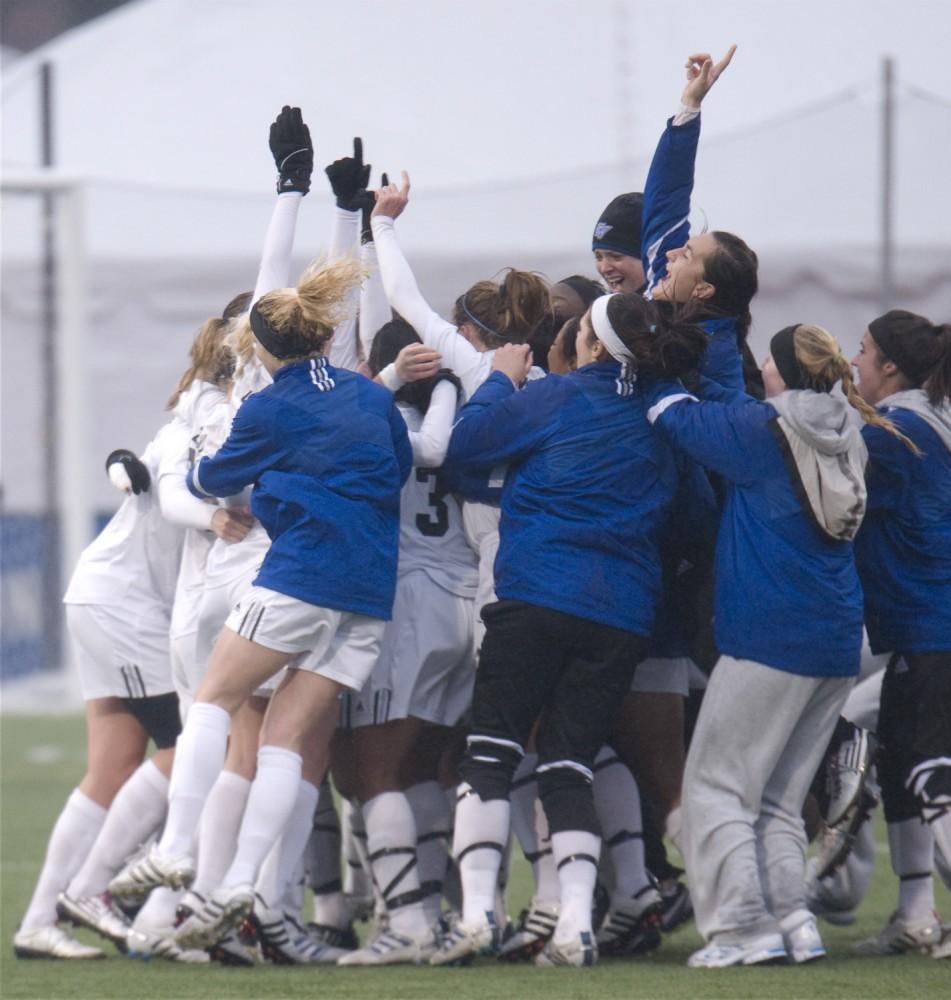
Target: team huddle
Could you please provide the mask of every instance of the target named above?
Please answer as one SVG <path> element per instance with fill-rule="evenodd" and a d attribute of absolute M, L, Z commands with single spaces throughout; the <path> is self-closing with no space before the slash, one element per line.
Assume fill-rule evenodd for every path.
<path fill-rule="evenodd" d="M 557 282 L 513 268 L 464 290 L 447 320 L 428 305 L 397 239 L 397 220 L 409 204 L 409 178 L 373 189 L 361 142 L 325 169 L 337 203 L 327 252 L 292 285 L 289 271 L 298 214 L 311 183 L 315 151 L 299 108 L 284 107 L 268 134 L 279 180 L 255 286 L 199 328 L 163 425 L 141 456 L 120 448 L 106 459 L 108 477 L 127 497 L 81 557 L 64 599 L 87 711 L 88 770 L 56 821 L 35 892 L 13 942 L 18 957 L 104 958 L 62 925 L 90 927 L 126 953 L 200 964 L 464 965 L 480 954 L 550 966 L 592 966 L 600 956 L 639 956 L 693 916 L 705 943 L 687 962 L 697 968 L 812 961 L 826 955 L 817 918 L 848 924 L 867 887 L 875 854 L 871 812 L 882 801 L 899 898 L 893 918 L 857 951 L 951 956 L 951 930 L 935 914 L 933 869 L 951 886 L 951 327 L 900 309 L 871 320 L 852 361 L 821 325 L 795 322 L 776 333 L 760 369 L 747 346 L 759 261 L 741 237 L 718 230 L 690 236 L 688 223 L 703 100 L 731 60 L 691 55 L 681 105 L 662 133 L 642 192 L 618 195 L 598 218 L 591 243 L 599 280 L 575 274 Z M 531 864 L 535 894 L 517 922 L 509 918 L 505 881 L 514 848 Z M 669 861 L 664 837 L 680 851 L 685 872 Z M 361 943 L 353 923 L 373 919 Z"/>

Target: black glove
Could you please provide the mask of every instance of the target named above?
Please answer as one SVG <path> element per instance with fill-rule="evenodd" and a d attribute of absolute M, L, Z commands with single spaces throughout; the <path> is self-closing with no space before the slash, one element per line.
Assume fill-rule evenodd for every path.
<path fill-rule="evenodd" d="M 148 469 L 134 453 L 125 449 L 117 449 L 108 456 L 105 463 L 107 474 L 111 465 L 118 463 L 123 465 L 130 481 L 132 492 L 136 495 L 149 491 L 151 483 L 150 475 Z"/>
<path fill-rule="evenodd" d="M 361 232 L 361 245 L 373 242 L 371 219 L 372 212 L 375 205 L 375 191 L 364 189 L 357 192 L 354 200 L 355 210 L 358 206 L 362 213 Z M 380 186 L 386 187 L 389 183 L 387 173 L 383 172 Z"/>
<path fill-rule="evenodd" d="M 433 378 L 433 390 L 441 381 L 449 381 L 454 385 L 458 393 L 462 394 L 462 386 L 461 381 L 457 375 L 450 368 L 441 368 Z"/>
<path fill-rule="evenodd" d="M 363 163 L 362 139 L 356 136 L 353 141 L 353 156 L 337 159 L 325 169 L 336 199 L 337 206 L 348 211 L 356 211 L 363 207 L 358 200 L 358 195 L 367 188 L 369 182 L 371 167 Z"/>
<path fill-rule="evenodd" d="M 301 109 L 284 106 L 277 118 L 270 127 L 269 146 L 278 170 L 277 193 L 296 192 L 305 194 L 309 191 L 314 159 L 314 152 L 308 126 L 302 121 Z"/>

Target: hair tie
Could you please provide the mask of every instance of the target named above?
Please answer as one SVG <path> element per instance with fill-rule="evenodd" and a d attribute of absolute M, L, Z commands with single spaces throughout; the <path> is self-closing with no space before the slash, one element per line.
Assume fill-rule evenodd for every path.
<path fill-rule="evenodd" d="M 467 293 L 461 297 L 460 303 L 464 312 L 468 319 L 485 332 L 508 342 L 509 338 L 494 330 L 478 319 L 470 310 L 467 303 Z"/>

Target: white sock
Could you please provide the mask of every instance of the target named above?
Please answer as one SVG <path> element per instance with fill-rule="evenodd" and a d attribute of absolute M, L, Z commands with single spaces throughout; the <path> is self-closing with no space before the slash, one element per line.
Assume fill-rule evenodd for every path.
<path fill-rule="evenodd" d="M 930 823 L 934 844 L 934 862 L 943 882 L 947 888 L 951 889 L 951 812 L 946 811 Z"/>
<path fill-rule="evenodd" d="M 640 797 L 635 779 L 628 768 L 609 747 L 604 747 L 597 756 L 594 769 L 593 788 L 595 808 L 602 831 L 604 848 L 610 853 L 614 875 L 613 896 L 629 900 L 649 884 L 649 878 L 646 870 Z"/>
<path fill-rule="evenodd" d="M 591 915 L 601 841 L 596 835 L 585 831 L 560 831 L 552 834 L 552 847 L 560 884 L 561 909 L 554 936 L 556 941 L 570 940 L 580 933 L 592 931 Z"/>
<path fill-rule="evenodd" d="M 27 911 L 21 923 L 21 931 L 31 931 L 56 923 L 56 900 L 59 893 L 64 890 L 87 856 L 106 818 L 107 810 L 96 803 L 77 788 L 72 791 L 52 830 L 42 868 Z"/>
<path fill-rule="evenodd" d="M 682 809 L 680 804 L 671 810 L 666 819 L 665 824 L 665 830 L 668 837 L 677 849 L 679 853 L 683 856 L 682 842 Z"/>
<path fill-rule="evenodd" d="M 494 913 L 496 905 L 496 891 L 503 852 L 507 843 L 509 833 L 510 805 L 507 799 L 482 800 L 464 781 L 459 787 L 455 818 L 453 853 L 459 870 L 463 893 L 462 922 L 470 925 L 481 923 L 486 912 Z M 477 847 L 470 850 L 470 846 L 484 842 L 498 845 L 498 849 Z"/>
<path fill-rule="evenodd" d="M 896 823 L 888 823 L 887 828 L 893 872 L 899 877 L 899 911 L 910 920 L 929 917 L 935 910 L 934 884 L 932 875 L 934 862 L 934 839 L 930 827 L 916 817 Z"/>
<path fill-rule="evenodd" d="M 176 907 L 184 894 L 183 890 L 174 890 L 164 886 L 159 886 L 152 890 L 145 903 L 136 915 L 133 925 L 135 929 L 169 933 L 174 929 L 176 918 Z"/>
<path fill-rule="evenodd" d="M 537 860 L 533 867 L 536 886 L 536 899 L 556 904 L 560 897 L 560 887 L 557 870 L 553 854 L 550 829 L 541 799 L 537 797 L 534 804 L 535 816 L 535 829 L 538 846 Z"/>
<path fill-rule="evenodd" d="M 412 786 L 405 793 L 414 814 L 417 832 L 417 855 L 420 884 L 428 892 L 423 901 L 428 924 L 432 925 L 440 914 L 442 893 L 449 857 L 451 810 L 441 786 L 435 781 L 427 781 Z"/>
<path fill-rule="evenodd" d="M 538 788 L 534 773 L 538 758 L 536 753 L 525 753 L 513 776 L 510 794 L 512 832 L 518 841 L 524 855 L 532 866 L 534 872 L 538 851 L 538 845 L 535 824 L 535 803 L 538 797 Z"/>
<path fill-rule="evenodd" d="M 222 888 L 231 888 L 248 883 L 253 885 L 265 857 L 281 835 L 294 808 L 301 779 L 302 761 L 300 754 L 278 746 L 261 746 L 257 756 L 257 773 L 251 789 L 238 837 L 237 851 L 233 862 L 222 882 Z"/>
<path fill-rule="evenodd" d="M 174 763 L 170 781 L 168 816 L 163 834 L 158 846 L 160 853 L 170 858 L 176 858 L 190 854 L 204 803 L 223 766 L 231 717 L 226 711 L 213 704 L 200 702 L 190 707 L 183 731 L 178 738 Z"/>
<path fill-rule="evenodd" d="M 306 887 L 306 844 L 285 883 L 285 888 L 283 896 L 277 907 L 285 914 L 291 914 L 298 920 L 302 918 Z"/>
<path fill-rule="evenodd" d="M 256 892 L 264 901 L 266 907 L 273 910 L 279 907 L 294 873 L 300 862 L 312 829 L 314 814 L 318 799 L 318 788 L 311 782 L 301 779 L 293 808 L 279 839 L 270 850 L 261 867 L 255 888 Z"/>
<path fill-rule="evenodd" d="M 367 834 L 367 850 L 373 879 L 386 904 L 391 927 L 395 932 L 415 937 L 422 935 L 427 929 L 428 925 L 419 892 L 420 880 L 416 855 L 417 834 L 414 816 L 406 795 L 399 791 L 388 791 L 378 795 L 363 804 L 362 808 Z M 408 894 L 415 894 L 416 900 L 393 907 L 393 902 Z"/>
<path fill-rule="evenodd" d="M 67 893 L 73 900 L 104 892 L 111 878 L 119 871 L 126 859 L 160 827 L 167 809 L 169 780 L 150 759 L 142 764 L 125 782 L 115 797 L 97 837 L 82 866 L 69 884 Z"/>
<path fill-rule="evenodd" d="M 329 780 L 325 780 L 321 787 L 311 833 L 306 851 L 308 883 L 313 891 L 313 922 L 329 927 L 346 928 L 350 922 L 350 911 L 344 895 L 341 874 L 341 858 L 342 838 L 340 821 Z"/>
<path fill-rule="evenodd" d="M 237 847 L 237 839 L 251 787 L 250 780 L 234 772 L 223 770 L 219 774 L 207 798 L 201 814 L 198 837 L 198 852 L 196 877 L 192 887 L 196 893 L 205 896 L 220 885 L 233 860 Z"/>
<path fill-rule="evenodd" d="M 373 898 L 374 892 L 369 873 L 369 864 L 367 858 L 367 838 L 362 811 L 357 801 L 344 800 L 342 814 L 342 837 L 346 866 L 344 874 L 344 891 L 347 895 L 361 899 Z"/>

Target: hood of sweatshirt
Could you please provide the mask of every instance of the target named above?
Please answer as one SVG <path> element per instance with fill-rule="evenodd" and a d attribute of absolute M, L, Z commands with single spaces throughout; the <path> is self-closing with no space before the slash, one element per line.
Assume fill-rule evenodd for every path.
<path fill-rule="evenodd" d="M 854 538 L 864 516 L 867 495 L 864 476 L 867 452 L 861 433 L 851 418 L 851 407 L 842 396 L 805 390 L 788 390 L 767 400 L 779 414 L 777 422 L 785 443 L 784 456 L 804 508 L 811 513 L 819 529 L 831 539 L 845 541 Z"/>
<path fill-rule="evenodd" d="M 879 401 L 877 408 L 887 415 L 891 409 L 906 409 L 913 412 L 927 423 L 935 432 L 951 452 L 951 404 L 946 401 L 937 407 L 931 405 L 924 389 L 913 389 L 895 393 Z"/>

